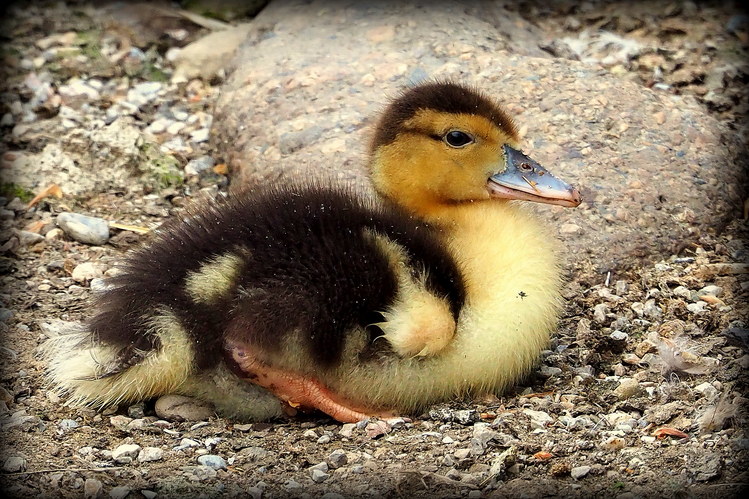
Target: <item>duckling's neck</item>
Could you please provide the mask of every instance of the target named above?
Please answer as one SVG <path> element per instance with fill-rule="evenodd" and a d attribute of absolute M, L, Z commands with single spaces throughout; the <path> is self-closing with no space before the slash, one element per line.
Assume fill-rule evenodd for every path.
<path fill-rule="evenodd" d="M 476 223 L 483 222 L 482 217 L 492 213 L 503 213 L 511 204 L 505 199 L 489 199 L 454 201 L 448 201 L 440 200 L 424 195 L 412 198 L 400 196 L 389 196 L 380 194 L 418 218 L 445 231 L 451 232 L 476 225 Z"/>
<path fill-rule="evenodd" d="M 506 200 L 468 200 L 467 201 L 434 203 L 413 211 L 420 218 L 435 226 L 442 228 L 444 230 L 458 230 L 472 226 L 479 222 L 484 222 L 479 217 L 485 216 L 493 212 L 503 212 L 509 204 Z"/>

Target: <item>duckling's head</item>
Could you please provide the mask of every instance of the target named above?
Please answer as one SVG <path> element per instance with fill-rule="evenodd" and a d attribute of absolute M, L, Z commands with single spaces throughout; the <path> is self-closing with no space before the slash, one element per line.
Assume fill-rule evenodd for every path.
<path fill-rule="evenodd" d="M 554 176 L 519 150 L 519 136 L 512 118 L 495 103 L 477 90 L 451 82 L 434 82 L 413 87 L 405 91 L 388 106 L 379 121 L 371 144 L 371 176 L 375 189 L 383 196 L 422 217 L 431 218 L 444 208 L 467 202 L 518 199 L 574 207 L 582 201 L 577 190 Z"/>

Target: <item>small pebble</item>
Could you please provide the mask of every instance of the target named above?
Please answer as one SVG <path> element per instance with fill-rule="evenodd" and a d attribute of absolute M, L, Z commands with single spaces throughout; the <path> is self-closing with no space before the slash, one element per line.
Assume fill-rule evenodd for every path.
<path fill-rule="evenodd" d="M 594 321 L 601 324 L 606 321 L 606 316 L 609 311 L 609 307 L 606 304 L 602 303 L 594 306 L 593 309 L 593 317 Z"/>
<path fill-rule="evenodd" d="M 19 240 L 19 243 L 23 246 L 29 246 L 45 240 L 45 237 L 38 233 L 21 230 L 17 230 L 16 234 Z"/>
<path fill-rule="evenodd" d="M 687 308 L 691 313 L 696 314 L 704 313 L 708 305 L 707 303 L 703 301 L 698 301 L 700 302 L 691 303 L 687 304 Z"/>
<path fill-rule="evenodd" d="M 612 332 L 609 336 L 609 338 L 613 340 L 618 342 L 622 342 L 627 341 L 628 337 L 629 337 L 627 333 L 617 330 Z"/>
<path fill-rule="evenodd" d="M 522 413 L 528 416 L 531 420 L 531 428 L 537 429 L 543 429 L 549 424 L 553 422 L 553 418 L 549 414 L 545 412 L 528 409 L 524 409 Z"/>
<path fill-rule="evenodd" d="M 167 129 L 174 121 L 162 117 L 155 120 L 146 127 L 145 131 L 154 134 L 158 134 L 162 133 L 167 130 Z"/>
<path fill-rule="evenodd" d="M 61 239 L 65 232 L 61 229 L 56 227 L 48 231 L 45 235 L 45 239 L 49 241 L 57 240 Z"/>
<path fill-rule="evenodd" d="M 303 432 L 302 436 L 310 440 L 317 440 L 319 437 L 317 433 L 312 429 L 308 429 Z"/>
<path fill-rule="evenodd" d="M 84 243 L 94 245 L 101 245 L 107 242 L 109 238 L 109 229 L 108 222 L 104 219 L 82 215 L 76 213 L 62 212 L 56 218 L 57 225 L 69 236 L 75 240 Z"/>
<path fill-rule="evenodd" d="M 67 432 L 79 426 L 79 423 L 73 420 L 69 419 L 62 419 L 59 424 L 60 428 L 62 431 Z"/>
<path fill-rule="evenodd" d="M 562 369 L 555 367 L 550 366 L 542 365 L 539 369 L 540 374 L 544 377 L 549 378 L 562 374 Z"/>
<path fill-rule="evenodd" d="M 201 128 L 190 133 L 191 141 L 197 143 L 206 142 L 209 138 L 209 134 L 210 130 L 207 128 Z"/>
<path fill-rule="evenodd" d="M 642 390 L 637 380 L 632 378 L 622 378 L 618 387 L 614 389 L 613 393 L 621 400 L 625 400 L 640 394 Z"/>
<path fill-rule="evenodd" d="M 85 262 L 76 266 L 71 273 L 73 280 L 77 282 L 86 282 L 96 278 L 101 278 L 103 275 L 103 265 L 92 262 Z"/>
<path fill-rule="evenodd" d="M 103 486 L 102 482 L 94 478 L 90 478 L 85 480 L 83 489 L 83 493 L 84 499 L 94 499 L 99 498 L 103 490 Z"/>
<path fill-rule="evenodd" d="M 341 428 L 338 432 L 340 436 L 347 438 L 351 438 L 353 436 L 353 432 L 356 427 L 356 423 L 346 423 L 341 426 Z"/>
<path fill-rule="evenodd" d="M 462 410 L 457 410 L 453 412 L 453 417 L 454 421 L 462 425 L 468 425 L 478 420 L 478 414 L 476 410 L 470 409 L 464 409 Z"/>
<path fill-rule="evenodd" d="M 211 454 L 207 454 L 198 457 L 197 462 L 203 466 L 207 466 L 213 469 L 219 470 L 220 469 L 227 469 L 227 464 L 225 460 L 221 457 L 216 455 Z"/>
<path fill-rule="evenodd" d="M 378 438 L 390 432 L 392 428 L 384 421 L 373 421 L 375 422 L 368 423 L 365 428 L 365 431 L 369 438 L 374 439 Z"/>
<path fill-rule="evenodd" d="M 128 486 L 118 486 L 111 489 L 109 493 L 110 499 L 124 499 L 130 494 L 131 490 Z"/>
<path fill-rule="evenodd" d="M 313 468 L 311 471 L 311 476 L 312 480 L 316 483 L 321 483 L 328 479 L 330 476 L 329 474 L 319 469 Z"/>
<path fill-rule="evenodd" d="M 166 132 L 172 135 L 174 135 L 178 134 L 181 130 L 185 128 L 186 124 L 181 122 L 173 122 L 166 128 Z"/>
<path fill-rule="evenodd" d="M 147 462 L 158 461 L 163 459 L 164 452 L 163 449 L 155 447 L 144 447 L 140 452 L 137 457 L 138 462 Z"/>
<path fill-rule="evenodd" d="M 647 300 L 643 307 L 643 315 L 652 319 L 656 319 L 661 317 L 662 313 L 661 309 L 656 304 L 655 300 L 651 299 Z"/>
<path fill-rule="evenodd" d="M 620 437 L 610 437 L 604 441 L 601 446 L 604 449 L 610 451 L 620 450 L 626 446 L 626 440 Z"/>
<path fill-rule="evenodd" d="M 174 447 L 174 450 L 182 450 L 190 448 L 199 447 L 200 447 L 200 443 L 192 439 L 187 438 L 183 438 L 178 446 Z"/>
<path fill-rule="evenodd" d="M 709 285 L 700 289 L 696 294 L 701 296 L 704 295 L 718 297 L 723 294 L 723 288 L 719 286 L 715 285 Z"/>
<path fill-rule="evenodd" d="M 311 470 L 317 469 L 326 472 L 329 470 L 329 466 L 328 466 L 327 462 L 323 461 L 319 463 L 314 465 L 309 468 Z"/>
<path fill-rule="evenodd" d="M 3 463 L 3 469 L 5 472 L 12 473 L 21 472 L 26 470 L 27 464 L 26 459 L 20 456 L 11 456 L 7 457 Z"/>
<path fill-rule="evenodd" d="M 348 457 L 343 449 L 336 449 L 329 455 L 326 461 L 330 468 L 335 469 L 342 467 L 348 463 Z"/>
<path fill-rule="evenodd" d="M 127 464 L 131 463 L 135 459 L 136 459 L 141 449 L 140 445 L 134 444 L 124 444 L 119 446 L 112 451 L 112 459 L 119 464 Z"/>
<path fill-rule="evenodd" d="M 184 169 L 186 175 L 197 175 L 204 171 L 208 170 L 215 165 L 215 160 L 210 156 L 205 155 L 198 158 L 192 160 L 188 162 Z"/>
<path fill-rule="evenodd" d="M 293 491 L 302 490 L 304 486 L 300 483 L 292 479 L 291 479 L 286 482 L 285 487 L 288 490 Z"/>
<path fill-rule="evenodd" d="M 629 353 L 622 355 L 622 362 L 629 365 L 636 365 L 640 363 L 641 361 L 640 357 L 639 357 L 635 354 Z"/>
<path fill-rule="evenodd" d="M 110 424 L 116 428 L 122 430 L 126 430 L 127 426 L 132 422 L 132 418 L 122 415 L 117 415 L 110 417 Z"/>
<path fill-rule="evenodd" d="M 591 466 L 577 466 L 579 467 L 574 467 L 570 469 L 570 474 L 574 479 L 578 480 L 586 476 L 591 470 Z"/>

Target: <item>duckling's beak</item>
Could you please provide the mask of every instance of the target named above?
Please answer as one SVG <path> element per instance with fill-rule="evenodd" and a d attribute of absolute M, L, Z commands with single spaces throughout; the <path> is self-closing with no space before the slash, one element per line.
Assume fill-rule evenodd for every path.
<path fill-rule="evenodd" d="M 507 145 L 502 145 L 505 162 L 505 169 L 489 178 L 487 186 L 491 196 L 497 198 L 524 200 L 570 207 L 577 207 L 582 201 L 578 190 L 555 177 L 535 161 L 519 151 Z"/>

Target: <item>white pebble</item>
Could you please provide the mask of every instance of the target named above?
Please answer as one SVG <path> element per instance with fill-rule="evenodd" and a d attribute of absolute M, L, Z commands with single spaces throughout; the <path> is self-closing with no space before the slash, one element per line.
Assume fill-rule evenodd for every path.
<path fill-rule="evenodd" d="M 190 137 L 192 142 L 201 143 L 199 142 L 204 142 L 208 141 L 209 137 L 209 128 L 201 128 L 190 133 Z"/>
<path fill-rule="evenodd" d="M 157 461 L 162 459 L 164 454 L 163 450 L 161 448 L 153 447 L 145 447 L 139 452 L 137 459 L 140 462 L 148 462 Z"/>
<path fill-rule="evenodd" d="M 707 306 L 707 302 L 701 301 L 698 302 L 687 304 L 687 309 L 694 314 L 699 314 L 705 312 L 705 310 Z"/>
<path fill-rule="evenodd" d="M 697 294 L 703 296 L 701 295 L 705 295 L 717 297 L 721 296 L 723 292 L 723 288 L 719 286 L 715 285 L 709 285 L 700 289 Z"/>
<path fill-rule="evenodd" d="M 536 428 L 543 429 L 549 424 L 553 422 L 553 418 L 549 414 L 545 412 L 528 409 L 524 409 L 522 413 L 530 417 L 531 421 L 531 427 Z"/>
<path fill-rule="evenodd" d="M 101 245 L 107 242 L 109 238 L 109 226 L 106 220 L 96 217 L 92 217 L 75 213 L 63 212 L 56 217 L 56 223 L 64 232 L 77 241 L 84 243 L 95 245 Z"/>
<path fill-rule="evenodd" d="M 604 323 L 606 319 L 606 316 L 610 308 L 605 304 L 601 303 L 593 307 L 593 320 L 599 323 Z"/>
<path fill-rule="evenodd" d="M 591 468 L 590 466 L 580 466 L 576 467 L 573 467 L 570 471 L 571 477 L 577 480 L 578 480 L 584 477 L 590 472 Z"/>
<path fill-rule="evenodd" d="M 85 282 L 95 278 L 101 278 L 103 275 L 103 270 L 102 265 L 92 262 L 84 262 L 84 263 L 77 265 L 73 270 L 71 274 L 72 279 L 77 282 Z"/>
<path fill-rule="evenodd" d="M 218 470 L 219 469 L 227 469 L 227 463 L 222 457 L 215 455 L 209 454 L 199 456 L 197 460 L 199 464 Z"/>
<path fill-rule="evenodd" d="M 341 426 L 341 428 L 338 432 L 340 436 L 347 438 L 351 438 L 353 434 L 354 429 L 356 428 L 356 424 L 354 423 L 346 423 Z"/>
<path fill-rule="evenodd" d="M 618 330 L 614 330 L 609 336 L 612 340 L 617 341 L 627 341 L 628 337 L 628 334 L 624 332 Z"/>
<path fill-rule="evenodd" d="M 120 464 L 127 464 L 131 463 L 135 459 L 136 459 L 141 449 L 140 445 L 134 444 L 124 444 L 119 446 L 112 451 L 112 459 L 116 462 Z"/>

